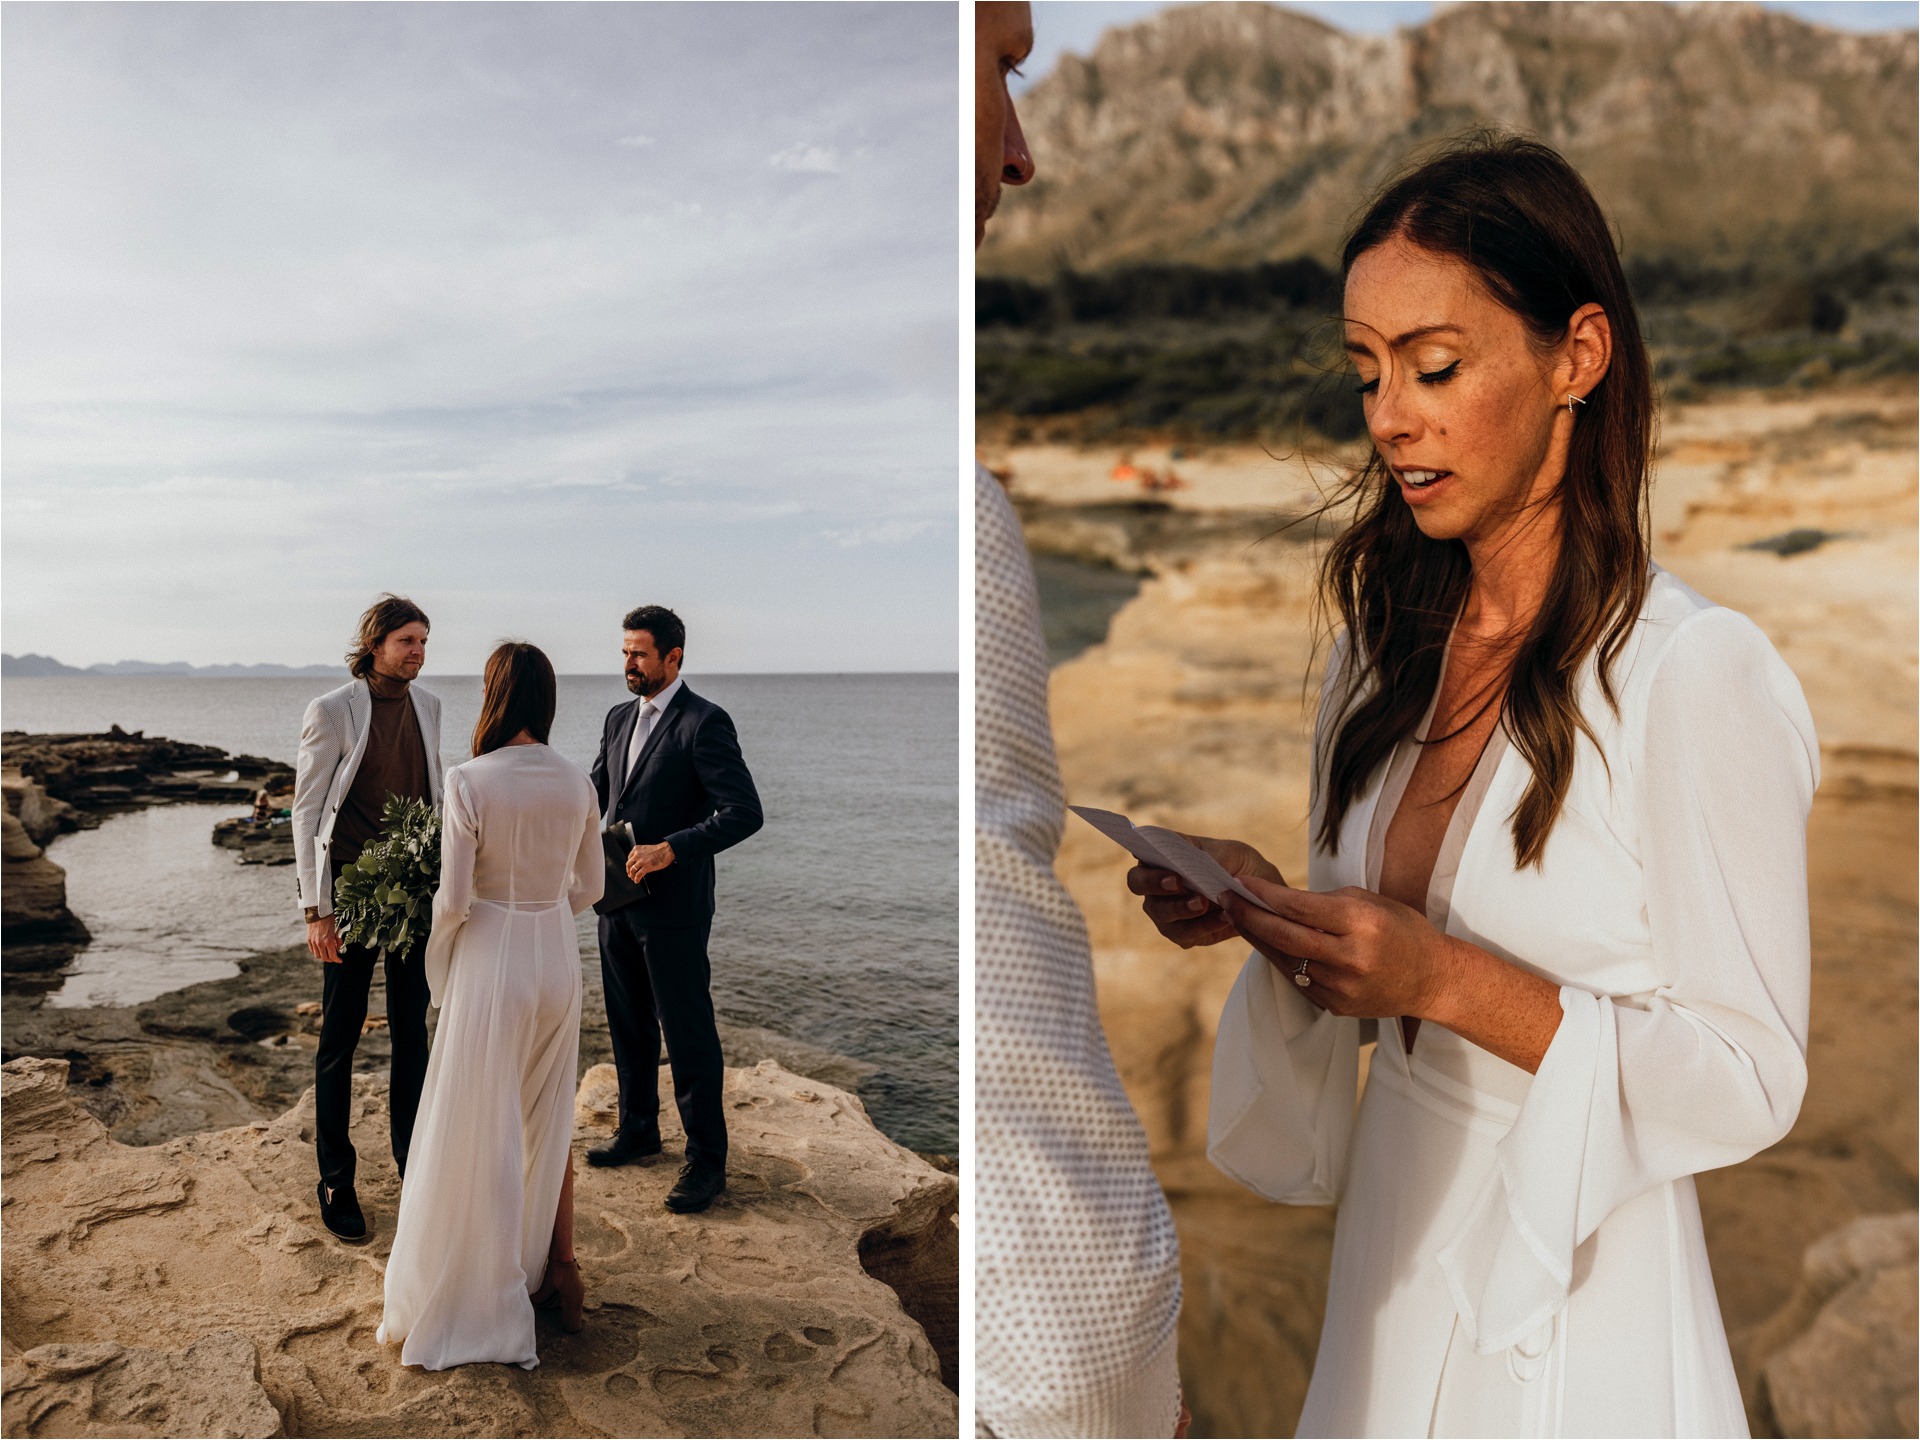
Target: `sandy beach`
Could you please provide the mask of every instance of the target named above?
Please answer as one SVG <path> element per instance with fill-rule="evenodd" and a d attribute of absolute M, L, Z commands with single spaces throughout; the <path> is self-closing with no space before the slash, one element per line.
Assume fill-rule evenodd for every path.
<path fill-rule="evenodd" d="M 1803 392 L 1730 394 L 1665 410 L 1653 508 L 1657 559 L 1699 591 L 1754 618 L 1802 680 L 1822 739 L 1823 779 L 1810 824 L 1814 977 L 1809 1091 L 1798 1125 L 1782 1143 L 1739 1166 L 1700 1177 L 1700 1191 L 1719 1294 L 1756 1434 L 1777 1433 L 1755 1377 L 1778 1339 L 1765 1326 L 1794 1293 L 1807 1245 L 1853 1218 L 1915 1206 L 1916 407 L 1912 382 Z M 1292 876 L 1305 874 L 1309 708 L 1324 655 L 1313 647 L 1315 541 L 1284 522 L 1313 509 L 1338 457 L 1274 456 L 1255 448 L 1096 450 L 987 444 L 981 458 L 1007 475 L 1034 548 L 1120 564 L 1148 575 L 1100 644 L 1055 670 L 1051 706 L 1069 798 L 1183 830 L 1248 839 Z M 1058 869 L 1089 918 L 1106 1027 L 1182 1231 L 1187 1289 L 1181 1352 L 1198 1434 L 1292 1434 L 1316 1348 L 1332 1232 L 1332 1211 L 1272 1206 L 1237 1188 L 1204 1160 L 1209 1061 L 1216 1017 L 1244 954 L 1234 945 L 1183 954 L 1159 939 L 1123 888 L 1127 857 L 1087 828 L 1071 824 Z M 1179 487 L 1153 491 L 1111 474 L 1120 462 L 1178 475 Z"/>

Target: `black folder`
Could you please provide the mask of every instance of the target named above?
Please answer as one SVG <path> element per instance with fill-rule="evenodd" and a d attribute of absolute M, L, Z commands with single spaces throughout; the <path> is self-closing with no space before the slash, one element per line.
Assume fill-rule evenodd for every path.
<path fill-rule="evenodd" d="M 606 875 L 603 905 L 610 909 L 626 905 L 649 894 L 648 876 L 636 884 L 627 875 L 626 865 L 630 852 L 639 843 L 629 822 L 617 821 L 609 824 L 603 829 L 601 838 L 606 862 Z"/>

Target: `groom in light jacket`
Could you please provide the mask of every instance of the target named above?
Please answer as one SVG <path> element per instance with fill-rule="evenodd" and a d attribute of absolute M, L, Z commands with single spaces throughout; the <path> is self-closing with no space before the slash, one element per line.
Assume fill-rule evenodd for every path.
<path fill-rule="evenodd" d="M 305 714 L 297 766 L 292 821 L 297 876 L 310 953 L 324 965 L 323 1018 L 315 1066 L 316 1098 L 315 1144 L 320 1176 L 317 1192 L 323 1222 L 332 1234 L 353 1243 L 366 1239 L 369 1230 L 355 1190 L 356 1154 L 349 1135 L 354 1054 L 365 1022 L 376 954 L 363 946 L 343 944 L 333 917 L 333 886 L 344 867 L 381 833 L 381 816 L 389 794 L 441 805 L 440 701 L 412 683 L 424 663 L 429 618 L 408 599 L 386 593 L 361 618 L 358 637 L 348 656 L 351 682 L 312 701 Z M 426 1016 L 429 992 L 421 959 L 430 934 L 423 928 L 405 953 L 389 953 L 384 964 L 391 1052 L 390 1135 L 395 1164 L 402 1176 L 429 1055 Z"/>

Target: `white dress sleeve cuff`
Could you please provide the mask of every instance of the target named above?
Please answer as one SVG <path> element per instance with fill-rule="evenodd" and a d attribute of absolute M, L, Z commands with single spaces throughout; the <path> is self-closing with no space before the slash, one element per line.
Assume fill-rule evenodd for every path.
<path fill-rule="evenodd" d="M 1277 983 L 1272 964 L 1255 952 L 1243 967 L 1222 1013 L 1214 1051 L 1208 1130 L 1208 1158 L 1219 1170 L 1268 1199 L 1306 1205 L 1335 1203 L 1343 1187 L 1358 1086 L 1359 1021 L 1322 1012 L 1288 984 Z"/>

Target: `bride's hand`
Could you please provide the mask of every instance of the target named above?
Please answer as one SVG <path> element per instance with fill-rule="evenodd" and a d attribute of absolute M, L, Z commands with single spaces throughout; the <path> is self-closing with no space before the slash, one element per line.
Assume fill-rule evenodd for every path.
<path fill-rule="evenodd" d="M 1130 892 L 1144 896 L 1143 910 L 1163 936 L 1183 948 L 1211 945 L 1233 938 L 1237 932 L 1231 919 L 1217 906 L 1191 890 L 1172 871 L 1141 864 L 1128 871 L 1127 882 Z M 1255 878 L 1285 885 L 1280 872 L 1254 848 L 1242 842 L 1190 835 L 1184 837 L 1219 863 L 1229 874 L 1242 878 Z"/>
<path fill-rule="evenodd" d="M 1225 897 L 1229 923 L 1293 983 L 1304 961 L 1309 985 L 1303 988 L 1307 999 L 1337 1015 L 1373 1018 L 1400 1016 L 1431 1018 L 1450 981 L 1453 942 L 1416 910 L 1381 895 L 1354 887 L 1323 893 L 1289 889 L 1251 877 L 1247 887 L 1279 913 L 1270 914 L 1231 894 Z"/>

